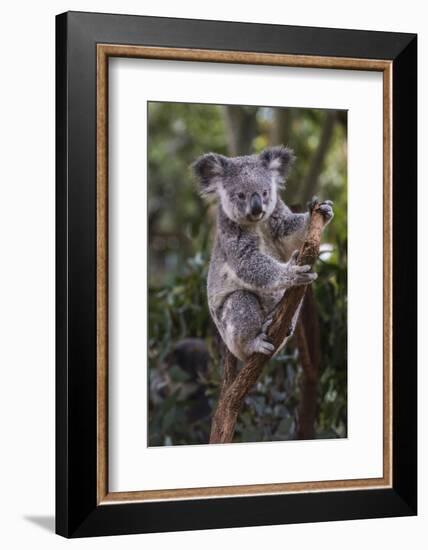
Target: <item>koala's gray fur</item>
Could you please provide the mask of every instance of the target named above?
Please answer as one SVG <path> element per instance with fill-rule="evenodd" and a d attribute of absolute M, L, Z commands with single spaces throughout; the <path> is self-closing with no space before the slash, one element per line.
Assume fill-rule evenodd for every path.
<path fill-rule="evenodd" d="M 211 315 L 228 349 L 239 359 L 244 361 L 255 352 L 271 355 L 275 349 L 265 333 L 270 321 L 269 316 L 287 288 L 310 283 L 316 278 L 316 274 L 310 272 L 310 266 L 296 266 L 297 250 L 303 242 L 310 214 L 293 214 L 279 196 L 278 190 L 282 188 L 295 155 L 289 149 L 281 146 L 267 149 L 259 155 L 230 158 L 214 153 L 208 153 L 197 159 L 193 166 L 195 174 L 199 177 L 202 195 L 215 194 L 219 199 L 216 235 L 208 276 L 208 302 Z M 334 216 L 330 201 L 326 201 L 320 206 L 327 222 Z M 292 334 L 298 315 L 297 311 L 288 335 Z"/>

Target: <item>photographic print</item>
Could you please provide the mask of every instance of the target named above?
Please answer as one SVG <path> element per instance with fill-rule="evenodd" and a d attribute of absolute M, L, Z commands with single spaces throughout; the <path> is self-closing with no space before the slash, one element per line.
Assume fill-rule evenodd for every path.
<path fill-rule="evenodd" d="M 347 438 L 347 110 L 162 102 L 148 101 L 148 389 L 149 395 L 148 446 L 164 446 Z M 308 250 L 316 239 L 315 250 Z"/>

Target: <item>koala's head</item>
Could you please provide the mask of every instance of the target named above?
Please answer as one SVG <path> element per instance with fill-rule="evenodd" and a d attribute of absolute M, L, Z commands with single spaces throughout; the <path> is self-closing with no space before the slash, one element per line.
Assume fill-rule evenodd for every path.
<path fill-rule="evenodd" d="M 282 187 L 294 158 L 293 152 L 287 148 L 280 146 L 266 149 L 258 155 L 229 158 L 215 153 L 208 153 L 198 158 L 192 166 L 200 182 L 201 194 L 205 196 L 215 194 L 219 197 L 223 210 L 230 219 L 239 224 L 253 224 L 266 219 L 271 215 L 276 205 L 278 188 Z"/>

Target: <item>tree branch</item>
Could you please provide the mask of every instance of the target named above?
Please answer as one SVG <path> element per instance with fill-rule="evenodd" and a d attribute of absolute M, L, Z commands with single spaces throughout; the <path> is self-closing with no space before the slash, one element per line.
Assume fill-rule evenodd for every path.
<path fill-rule="evenodd" d="M 300 400 L 298 408 L 297 420 L 296 439 L 313 439 L 315 431 L 315 422 L 317 414 L 317 401 L 320 358 L 320 343 L 319 326 L 314 295 L 313 290 L 308 287 L 304 300 L 300 315 L 300 319 L 296 328 L 297 346 L 302 370 L 300 380 Z"/>
<path fill-rule="evenodd" d="M 227 443 L 232 442 L 238 415 L 245 397 L 261 375 L 264 366 L 271 357 L 259 353 L 253 354 L 240 371 L 236 373 L 236 363 L 234 363 L 233 375 L 227 375 L 226 365 L 231 361 L 236 360 L 228 350 L 225 359 L 225 370 L 222 387 L 217 407 L 213 417 L 210 443 Z M 281 300 L 275 309 L 272 318 L 272 322 L 267 331 L 269 337 L 277 350 L 286 339 L 294 315 L 306 291 L 306 286 L 297 286 L 285 291 Z M 318 257 L 322 230 L 325 224 L 323 216 L 316 205 L 313 210 L 306 237 L 299 254 L 297 261 L 298 265 L 313 265 Z"/>

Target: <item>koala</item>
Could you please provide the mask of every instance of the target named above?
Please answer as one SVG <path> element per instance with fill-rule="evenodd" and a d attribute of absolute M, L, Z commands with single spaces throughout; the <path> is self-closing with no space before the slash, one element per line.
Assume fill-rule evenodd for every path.
<path fill-rule="evenodd" d="M 287 288 L 313 283 L 317 276 L 308 265 L 300 266 L 296 263 L 299 247 L 303 243 L 311 212 L 296 214 L 291 212 L 279 195 L 295 157 L 291 150 L 282 146 L 265 149 L 258 155 L 242 156 L 231 158 L 215 153 L 204 154 L 194 162 L 193 169 L 199 181 L 201 195 L 214 196 L 218 199 L 218 207 L 215 240 L 211 256 L 207 284 L 208 303 L 211 316 L 224 342 L 231 353 L 241 361 L 246 361 L 254 352 L 271 356 L 275 350 L 267 335 L 266 331 L 271 321 L 270 316 Z M 319 207 L 327 223 L 333 218 L 332 201 L 323 201 Z M 287 337 L 292 335 L 298 316 L 297 311 Z"/>

